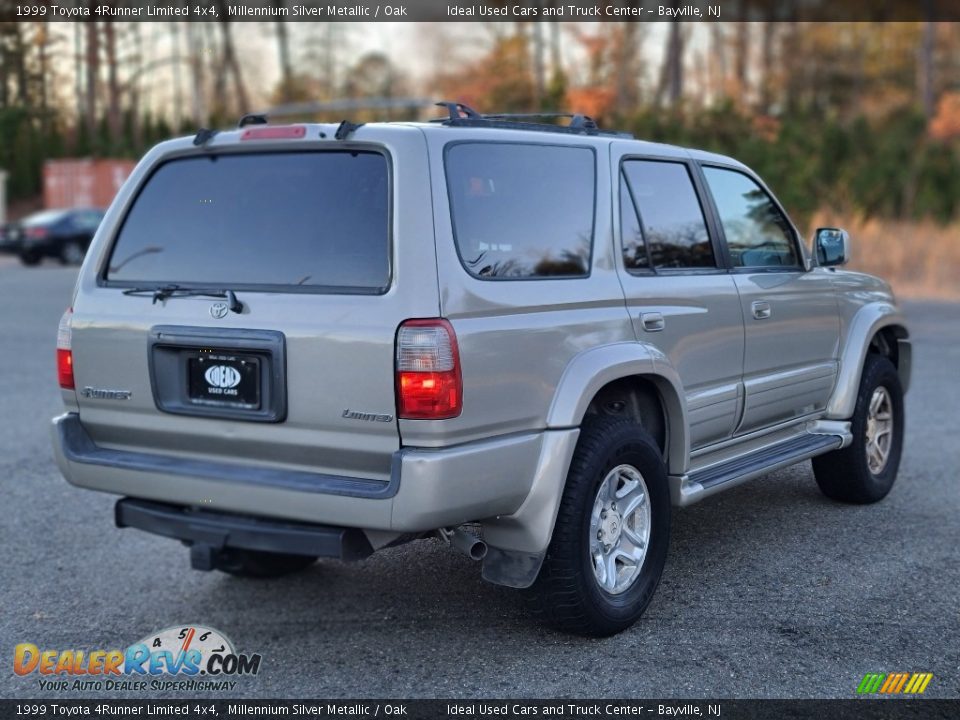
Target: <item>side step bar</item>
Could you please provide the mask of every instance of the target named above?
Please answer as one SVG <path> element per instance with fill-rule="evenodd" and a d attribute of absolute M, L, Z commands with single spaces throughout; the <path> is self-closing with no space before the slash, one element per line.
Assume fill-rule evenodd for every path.
<path fill-rule="evenodd" d="M 687 506 L 711 495 L 773 471 L 847 445 L 850 439 L 848 434 L 828 434 L 805 432 L 772 445 L 765 446 L 725 461 L 698 469 L 682 476 L 670 476 L 672 502 L 676 506 Z"/>

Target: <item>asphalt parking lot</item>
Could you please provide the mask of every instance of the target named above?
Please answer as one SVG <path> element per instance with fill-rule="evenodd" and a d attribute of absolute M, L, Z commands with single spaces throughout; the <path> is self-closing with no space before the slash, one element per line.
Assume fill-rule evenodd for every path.
<path fill-rule="evenodd" d="M 50 264 L 31 270 L 0 261 L 0 460 L 4 517 L 0 527 L 0 632 L 4 662 L 9 664 L 16 643 L 31 642 L 45 649 L 119 648 L 170 625 L 197 623 L 218 628 L 242 651 L 264 656 L 259 676 L 239 681 L 233 697 L 722 697 L 851 697 L 866 672 L 933 672 L 927 697 L 960 697 L 960 487 L 957 474 L 960 463 L 960 305 L 913 302 L 906 305 L 915 343 L 914 383 L 907 401 L 908 426 L 900 479 L 889 497 L 875 507 L 838 506 L 819 495 L 808 463 L 781 471 L 675 514 L 671 551 L 660 588 L 643 619 L 627 633 L 602 641 L 568 637 L 540 628 L 526 615 L 522 594 L 482 583 L 476 564 L 430 539 L 385 551 L 356 566 L 323 561 L 301 575 L 274 581 L 251 581 L 189 570 L 187 551 L 175 542 L 112 527 L 113 497 L 73 488 L 61 478 L 51 458 L 48 423 L 60 410 L 53 351 L 58 318 L 68 304 L 76 272 Z M 0 697 L 70 697 L 38 688 L 36 675 L 21 679 L 8 666 L 0 671 Z"/>

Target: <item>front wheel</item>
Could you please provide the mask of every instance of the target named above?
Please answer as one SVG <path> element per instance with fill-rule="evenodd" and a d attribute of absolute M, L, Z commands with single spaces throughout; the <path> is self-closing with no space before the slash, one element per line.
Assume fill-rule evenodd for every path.
<path fill-rule="evenodd" d="M 553 534 L 544 563 L 533 587 L 534 609 L 547 624 L 562 630 L 589 636 L 608 636 L 628 628 L 640 617 L 651 600 L 663 570 L 669 542 L 671 508 L 665 463 L 655 443 L 640 426 L 624 418 L 591 417 L 584 423 L 568 475 Z"/>
<path fill-rule="evenodd" d="M 861 504 L 877 502 L 889 493 L 895 481 L 901 457 L 904 426 L 903 392 L 896 368 L 887 357 L 869 353 L 865 362 L 851 426 L 853 440 L 849 446 L 814 458 L 812 462 L 816 482 L 825 496 L 838 501 Z"/>

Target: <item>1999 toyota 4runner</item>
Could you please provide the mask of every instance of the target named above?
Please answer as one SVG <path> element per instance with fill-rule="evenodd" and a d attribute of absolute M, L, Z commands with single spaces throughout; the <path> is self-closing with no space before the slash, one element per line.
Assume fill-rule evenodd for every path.
<path fill-rule="evenodd" d="M 775 469 L 812 458 L 815 480 L 828 498 L 855 503 L 877 502 L 891 490 L 900 461 L 911 356 L 905 323 L 887 283 L 839 268 L 850 256 L 846 232 L 818 229 L 810 254 L 780 204 L 753 171 L 731 158 L 603 132 L 581 115 L 561 127 L 510 116 L 481 116 L 461 105 L 446 104 L 449 117 L 427 123 L 269 125 L 262 116 L 247 116 L 238 129 L 163 142 L 147 154 L 116 198 L 95 236 L 58 334 L 58 369 L 66 410 L 53 425 L 58 466 L 73 485 L 118 494 L 115 523 L 182 540 L 189 546 L 193 567 L 244 575 L 277 575 L 304 567 L 320 556 L 351 560 L 411 539 L 438 534 L 481 563 L 485 580 L 532 591 L 542 617 L 555 627 L 602 636 L 629 627 L 648 605 L 666 561 L 672 506 L 681 507 Z"/>

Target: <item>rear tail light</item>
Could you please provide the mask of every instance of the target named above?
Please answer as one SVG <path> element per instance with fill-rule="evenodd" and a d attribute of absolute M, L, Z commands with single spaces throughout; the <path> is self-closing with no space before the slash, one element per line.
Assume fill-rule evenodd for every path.
<path fill-rule="evenodd" d="M 26 228 L 24 232 L 26 237 L 32 239 L 42 239 L 46 237 L 50 233 L 47 229 L 43 227 L 32 227 L 30 228 Z"/>
<path fill-rule="evenodd" d="M 58 329 L 57 342 L 57 371 L 59 384 L 62 389 L 75 390 L 75 385 L 73 369 L 71 319 L 72 321 L 72 308 L 68 308 L 61 318 Z"/>
<path fill-rule="evenodd" d="M 453 328 L 448 321 L 442 319 L 408 320 L 399 327 L 396 344 L 396 390 L 398 419 L 447 419 L 459 416 L 462 409 L 462 385 L 458 346 Z"/>

